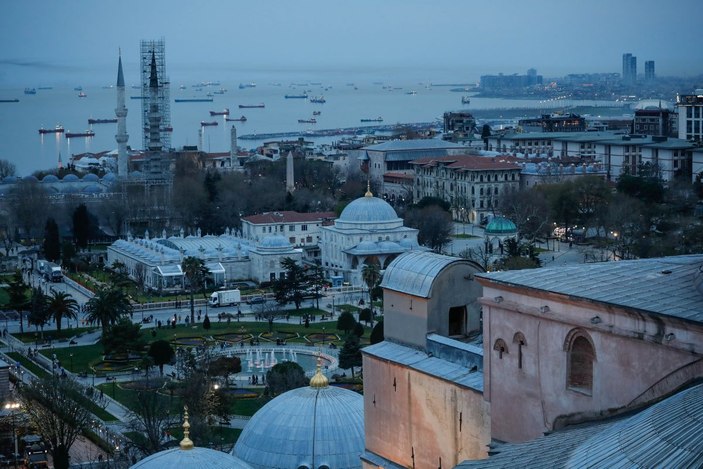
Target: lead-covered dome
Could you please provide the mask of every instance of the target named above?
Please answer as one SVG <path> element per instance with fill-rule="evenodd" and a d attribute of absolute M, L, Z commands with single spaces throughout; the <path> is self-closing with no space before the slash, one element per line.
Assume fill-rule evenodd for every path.
<path fill-rule="evenodd" d="M 398 215 L 390 204 L 379 198 L 375 197 L 369 191 L 365 196 L 355 200 L 345 207 L 337 221 L 348 222 L 381 222 L 394 221 L 398 219 Z"/>
<path fill-rule="evenodd" d="M 360 456 L 364 449 L 364 430 L 363 397 L 353 391 L 328 385 L 327 379 L 319 372 L 320 367 L 308 386 L 289 391 L 277 397 L 256 412 L 242 432 L 231 453 L 256 469 L 284 468 L 307 469 L 355 469 L 361 467 Z"/>
<path fill-rule="evenodd" d="M 504 217 L 498 216 L 499 217 L 494 217 L 492 221 L 488 223 L 485 229 L 485 235 L 494 234 L 498 235 L 505 234 L 515 234 L 517 231 L 517 227 L 513 222 L 508 219 Z"/>

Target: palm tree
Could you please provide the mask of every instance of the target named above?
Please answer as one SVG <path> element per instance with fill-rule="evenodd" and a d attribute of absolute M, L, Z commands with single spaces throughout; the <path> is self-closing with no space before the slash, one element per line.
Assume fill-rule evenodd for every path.
<path fill-rule="evenodd" d="M 181 268 L 184 274 L 184 280 L 187 285 L 190 296 L 190 302 L 191 324 L 195 324 L 194 305 L 194 292 L 204 288 L 206 278 L 209 272 L 203 260 L 192 256 L 188 256 L 182 261 Z"/>
<path fill-rule="evenodd" d="M 33 287 L 29 315 L 27 319 L 30 325 L 34 325 L 37 331 L 41 328 L 41 338 L 44 339 L 44 327 L 48 322 L 50 318 L 49 310 L 47 306 L 47 299 L 40 287 Z"/>
<path fill-rule="evenodd" d="M 51 294 L 48 298 L 47 307 L 50 317 L 54 318 L 56 322 L 57 332 L 61 332 L 61 322 L 64 317 L 71 319 L 75 319 L 79 308 L 78 303 L 70 294 L 53 290 Z"/>
<path fill-rule="evenodd" d="M 108 326 L 117 322 L 122 317 L 132 313 L 132 306 L 126 293 L 119 289 L 113 288 L 102 288 L 86 303 L 87 319 L 90 321 L 96 321 L 100 323 L 102 327 L 103 335 L 107 330 Z"/>
<path fill-rule="evenodd" d="M 371 311 L 371 324 L 373 327 L 373 310 L 372 295 L 372 291 L 376 286 L 380 280 L 381 276 L 380 272 L 379 265 L 375 263 L 365 264 L 362 270 L 362 278 L 368 288 L 369 298 L 369 307 Z"/>

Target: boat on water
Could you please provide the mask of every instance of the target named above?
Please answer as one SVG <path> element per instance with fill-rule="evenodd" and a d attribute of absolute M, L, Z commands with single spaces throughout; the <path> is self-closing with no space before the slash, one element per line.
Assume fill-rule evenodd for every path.
<path fill-rule="evenodd" d="M 76 86 L 78 87 L 74 87 L 74 91 L 81 91 L 83 90 L 82 86 Z"/>
<path fill-rule="evenodd" d="M 252 82 L 248 83 L 240 83 L 239 85 L 239 89 L 252 88 L 256 87 L 256 83 Z"/>
<path fill-rule="evenodd" d="M 188 88 L 184 85 L 180 85 L 179 88 L 179 89 L 184 90 Z"/>
<path fill-rule="evenodd" d="M 226 118 L 226 121 L 233 121 L 246 122 L 247 120 L 247 118 L 246 117 L 242 115 L 241 117 L 237 118 Z"/>
<path fill-rule="evenodd" d="M 462 104 L 470 104 L 470 98 L 467 96 L 463 96 L 461 100 Z"/>
<path fill-rule="evenodd" d="M 139 100 L 144 99 L 144 97 L 142 96 L 130 96 L 130 99 Z"/>
<path fill-rule="evenodd" d="M 309 95 L 305 94 L 293 95 L 286 94 L 285 97 L 285 99 L 307 99 Z"/>
<path fill-rule="evenodd" d="M 222 111 L 209 111 L 210 115 L 212 116 L 225 115 L 225 116 L 229 115 L 230 112 L 228 108 L 226 108 Z"/>
<path fill-rule="evenodd" d="M 206 97 L 202 98 L 179 98 L 175 99 L 176 104 L 177 103 L 188 102 L 213 102 L 213 98 L 209 97 Z"/>
<path fill-rule="evenodd" d="M 417 93 L 417 91 L 413 90 L 409 91 L 408 91 L 404 94 L 409 95 L 416 95 Z"/>
<path fill-rule="evenodd" d="M 0 99 L 0 103 L 15 103 L 19 102 L 19 99 L 15 98 L 13 99 Z"/>
<path fill-rule="evenodd" d="M 380 117 L 374 118 L 363 118 L 359 120 L 362 122 L 383 122 L 383 118 L 379 116 Z"/>
<path fill-rule="evenodd" d="M 79 92 L 78 96 L 79 98 L 83 98 L 87 97 L 87 94 L 81 91 L 82 92 Z"/>
<path fill-rule="evenodd" d="M 173 131 L 173 127 L 169 126 L 167 127 L 165 127 L 161 128 L 161 131 L 164 132 L 171 132 Z"/>
<path fill-rule="evenodd" d="M 213 93 L 216 94 L 220 94 L 218 95 L 226 94 L 224 93 L 228 90 L 222 88 L 222 89 L 214 91 Z"/>
<path fill-rule="evenodd" d="M 33 95 L 36 94 L 36 89 L 34 88 L 25 88 L 24 93 L 25 94 L 29 95 Z"/>
<path fill-rule="evenodd" d="M 90 118 L 89 117 L 88 122 L 90 125 L 95 124 L 100 124 L 117 123 L 117 118 L 107 118 L 103 119 L 97 118 Z"/>
<path fill-rule="evenodd" d="M 265 108 L 265 104 L 263 103 L 259 103 L 261 104 L 249 105 L 239 104 L 238 107 L 241 108 Z"/>
<path fill-rule="evenodd" d="M 87 130 L 83 132 L 66 132 L 65 135 L 66 138 L 83 137 L 93 137 L 95 134 L 95 132 L 91 130 Z"/>
<path fill-rule="evenodd" d="M 317 123 L 316 119 L 314 118 L 310 118 L 312 119 L 298 119 L 298 123 L 310 123 L 314 124 Z"/>
<path fill-rule="evenodd" d="M 54 88 L 51 86 L 40 86 L 36 88 L 39 90 L 51 90 Z"/>
<path fill-rule="evenodd" d="M 325 98 L 322 96 L 318 96 L 316 97 L 310 98 L 310 102 L 313 103 L 319 103 L 321 104 L 326 102 Z"/>
<path fill-rule="evenodd" d="M 42 127 L 38 130 L 39 134 L 61 133 L 64 133 L 64 127 L 60 125 L 56 125 L 55 128 L 46 129 Z"/>
<path fill-rule="evenodd" d="M 200 125 L 203 126 L 217 126 L 218 124 L 218 122 L 216 121 L 207 122 L 205 121 L 201 121 Z"/>
<path fill-rule="evenodd" d="M 313 114 L 315 116 L 319 116 L 321 113 L 321 111 L 314 111 Z"/>

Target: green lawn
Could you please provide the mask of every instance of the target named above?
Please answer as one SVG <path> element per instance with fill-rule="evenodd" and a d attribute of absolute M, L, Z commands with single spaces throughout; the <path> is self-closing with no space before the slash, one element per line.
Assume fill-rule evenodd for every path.
<path fill-rule="evenodd" d="M 59 340 L 68 340 L 76 336 L 95 330 L 97 328 L 89 328 L 82 327 L 78 328 L 74 328 L 66 329 L 64 328 L 59 332 L 55 330 L 47 330 L 42 333 L 41 330 L 37 331 L 30 331 L 22 333 L 16 333 L 12 335 L 24 343 L 35 343 L 38 339 L 39 343 L 50 340 L 54 341 Z M 42 335 L 44 339 L 42 340 Z"/>
<path fill-rule="evenodd" d="M 23 355 L 17 352 L 10 352 L 6 355 L 11 358 L 16 362 L 19 361 L 22 367 L 24 367 L 35 375 L 40 378 L 49 376 L 50 374 L 38 365 L 33 362 Z"/>
<path fill-rule="evenodd" d="M 99 343 L 92 345 L 58 348 L 41 349 L 40 352 L 48 358 L 53 358 L 51 354 L 55 354 L 63 367 L 72 372 L 77 373 L 88 373 L 92 375 L 93 371 L 89 366 L 101 361 L 103 356 L 103 345 Z M 73 356 L 71 359 L 71 353 Z"/>

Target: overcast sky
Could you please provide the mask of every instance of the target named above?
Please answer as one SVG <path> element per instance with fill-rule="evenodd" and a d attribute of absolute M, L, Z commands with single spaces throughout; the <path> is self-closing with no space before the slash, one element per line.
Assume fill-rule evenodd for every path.
<path fill-rule="evenodd" d="M 401 74 L 407 69 L 430 78 L 438 71 L 450 71 L 466 81 L 475 81 L 482 73 L 523 73 L 531 66 L 547 77 L 586 72 L 620 72 L 623 51 L 637 55 L 639 73 L 643 73 L 644 60 L 656 60 L 657 75 L 697 75 L 703 73 L 703 0 L 384 0 L 236 0 L 199 2 L 191 0 L 83 0 L 69 1 L 3 0 L 0 21 L 0 85 L 17 84 L 47 72 L 59 78 L 76 72 L 113 77 L 117 51 L 121 46 L 126 64 L 136 64 L 140 39 L 166 39 L 167 65 L 170 77 L 200 68 L 220 71 L 269 69 L 338 70 L 380 69 Z"/>

